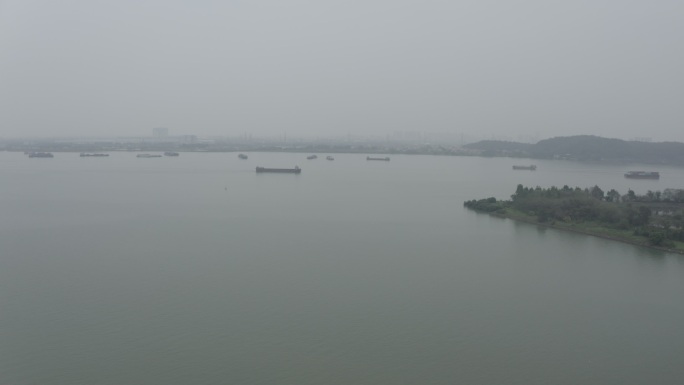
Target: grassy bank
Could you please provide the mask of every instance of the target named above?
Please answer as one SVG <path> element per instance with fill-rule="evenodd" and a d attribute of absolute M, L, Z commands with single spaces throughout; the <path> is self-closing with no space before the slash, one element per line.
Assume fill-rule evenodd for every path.
<path fill-rule="evenodd" d="M 536 216 L 523 213 L 517 210 L 508 208 L 503 211 L 494 212 L 489 214 L 499 217 L 511 219 L 550 228 L 558 229 L 622 242 L 669 252 L 684 254 L 684 242 L 674 241 L 674 247 L 664 247 L 651 245 L 646 237 L 642 236 L 634 235 L 633 231 L 609 228 L 600 225 L 595 223 L 569 223 L 554 221 L 555 222 L 540 223 Z"/>
<path fill-rule="evenodd" d="M 682 201 L 648 201 L 631 193 L 622 197 L 616 192 L 608 199 L 596 193 L 597 187 L 591 190 L 578 188 L 572 189 L 566 186 L 562 189 L 525 188 L 520 185 L 511 200 L 499 201 L 493 198 L 467 201 L 463 205 L 473 210 L 495 216 L 534 224 L 542 226 L 584 234 L 674 253 L 684 254 L 684 227 L 682 223 Z"/>

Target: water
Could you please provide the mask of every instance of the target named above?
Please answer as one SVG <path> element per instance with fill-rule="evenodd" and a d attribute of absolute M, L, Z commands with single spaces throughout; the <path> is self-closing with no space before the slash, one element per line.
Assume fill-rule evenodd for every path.
<path fill-rule="evenodd" d="M 655 169 L 647 166 L 611 166 L 559 161 L 535 161 L 538 171 L 511 171 L 511 165 L 531 161 L 458 157 L 393 156 L 391 162 L 367 162 L 364 155 L 336 154 L 333 163 L 322 158 L 308 162 L 303 154 L 253 153 L 243 162 L 234 154 L 184 153 L 178 158 L 139 159 L 130 153 L 114 153 L 108 158 L 81 158 L 76 154 L 56 154 L 54 159 L 30 159 L 19 153 L 0 153 L 0 384 L 400 384 L 675 384 L 684 379 L 684 299 L 684 257 L 481 215 L 462 209 L 463 200 L 491 196 L 507 198 L 518 184 L 614 188 L 623 193 L 684 187 L 684 170 L 659 166 L 660 181 L 624 180 L 622 172 L 632 169 Z M 254 166 L 303 168 L 302 175 L 255 174 Z"/>

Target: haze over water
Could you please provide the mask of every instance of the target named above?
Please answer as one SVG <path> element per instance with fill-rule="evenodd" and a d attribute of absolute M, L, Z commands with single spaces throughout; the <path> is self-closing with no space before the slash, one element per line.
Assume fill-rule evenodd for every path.
<path fill-rule="evenodd" d="M 390 162 L 367 162 L 364 155 L 335 154 L 335 161 L 306 161 L 306 154 L 251 153 L 245 162 L 232 153 L 183 153 L 177 158 L 137 159 L 133 153 L 113 153 L 107 158 L 82 158 L 72 153 L 56 153 L 54 159 L 29 159 L 20 153 L 0 153 L 0 376 L 1 384 L 457 384 L 675 384 L 684 379 L 684 300 L 684 257 L 601 239 L 480 215 L 462 208 L 463 200 L 494 196 L 505 200 L 519 184 L 615 188 L 621 193 L 684 187 L 684 169 L 635 165 L 623 166 L 536 160 L 538 171 L 511 171 L 511 165 L 533 162 L 501 158 L 393 156 Z M 302 175 L 255 174 L 255 166 L 288 167 L 302 166 Z M 622 175 L 626 170 L 660 170 L 661 180 L 626 180 Z"/>

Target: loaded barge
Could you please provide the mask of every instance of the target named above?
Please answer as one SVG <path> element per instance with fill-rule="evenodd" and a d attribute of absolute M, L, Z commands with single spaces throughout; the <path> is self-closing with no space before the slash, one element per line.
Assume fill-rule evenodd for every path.
<path fill-rule="evenodd" d="M 536 165 L 531 165 L 527 166 L 521 165 L 516 165 L 512 166 L 513 170 L 529 170 L 533 171 L 537 169 Z"/>
<path fill-rule="evenodd" d="M 51 153 L 47 152 L 31 152 L 28 154 L 29 158 L 52 158 L 55 156 Z"/>
<path fill-rule="evenodd" d="M 256 167 L 256 173 L 290 173 L 299 174 L 301 173 L 301 169 L 297 166 L 293 167 L 295 168 L 274 168 Z"/>
<path fill-rule="evenodd" d="M 162 155 L 154 154 L 139 154 L 135 157 L 140 158 L 158 158 L 162 157 Z"/>
<path fill-rule="evenodd" d="M 660 175 L 659 176 L 659 172 L 651 171 L 629 171 L 624 174 L 625 178 L 640 179 L 659 179 Z"/>

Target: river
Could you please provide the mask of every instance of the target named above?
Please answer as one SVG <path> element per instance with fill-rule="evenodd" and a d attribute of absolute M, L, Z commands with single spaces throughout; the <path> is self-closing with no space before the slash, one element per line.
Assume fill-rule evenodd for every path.
<path fill-rule="evenodd" d="M 365 154 L 334 154 L 335 161 L 305 159 L 308 154 L 252 153 L 243 161 L 233 153 L 183 153 L 178 157 L 139 159 L 132 153 L 113 153 L 107 158 L 82 158 L 73 153 L 56 153 L 53 159 L 30 158 L 20 153 L 0 152 L 0 383 L 13 385 L 232 384 L 674 384 L 684 379 L 684 257 L 611 241 L 478 214 L 463 208 L 462 201 L 492 196 L 505 200 L 519 184 L 615 188 L 621 193 L 684 187 L 684 169 L 635 165 L 623 166 L 564 161 L 469 157 L 391 156 L 391 162 L 366 161 Z M 626 170 L 660 170 L 661 180 L 630 180 L 621 176 Z M 255 166 L 288 167 L 301 166 L 302 174 L 255 174 Z M 512 171 L 511 165 L 535 163 L 538 171 Z"/>

